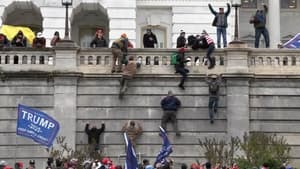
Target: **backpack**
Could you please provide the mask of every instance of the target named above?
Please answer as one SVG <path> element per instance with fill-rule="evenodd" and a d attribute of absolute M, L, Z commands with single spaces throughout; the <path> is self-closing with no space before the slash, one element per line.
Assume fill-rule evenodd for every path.
<path fill-rule="evenodd" d="M 178 63 L 177 56 L 178 58 L 178 54 L 176 53 L 172 53 L 171 56 L 171 65 L 176 65 Z"/>
<path fill-rule="evenodd" d="M 214 82 L 212 83 L 210 83 L 209 86 L 209 92 L 216 93 L 218 92 L 219 88 L 219 87 L 218 83 Z"/>
<path fill-rule="evenodd" d="M 196 41 L 196 37 L 194 35 L 190 35 L 190 37 L 189 35 L 187 39 L 188 41 L 188 46 L 192 46 L 195 42 Z"/>

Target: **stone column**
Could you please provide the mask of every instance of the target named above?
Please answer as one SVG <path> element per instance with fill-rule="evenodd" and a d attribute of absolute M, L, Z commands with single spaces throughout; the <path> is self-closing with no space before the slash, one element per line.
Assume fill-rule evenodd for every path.
<path fill-rule="evenodd" d="M 249 73 L 248 60 L 248 55 L 249 49 L 247 48 L 239 47 L 239 44 L 234 44 L 225 49 L 226 53 L 227 60 L 226 67 L 226 72 L 223 76 L 226 80 L 227 98 L 226 96 L 227 106 L 227 127 L 228 137 L 233 136 L 233 137 L 237 136 L 242 138 L 245 132 L 248 133 L 249 131 L 249 80 L 253 75 Z"/>
<path fill-rule="evenodd" d="M 249 108 L 249 78 L 245 77 L 246 78 L 240 78 L 241 76 L 238 77 L 238 78 L 231 75 L 231 77 L 226 78 L 227 94 L 227 99 L 226 97 L 227 105 L 227 131 L 229 138 L 230 136 L 242 138 L 245 132 L 247 133 L 249 132 L 250 124 L 249 117 L 250 119 Z"/>
<path fill-rule="evenodd" d="M 280 1 L 278 0 L 269 0 L 268 3 L 268 21 L 269 25 L 268 27 L 270 38 L 270 48 L 277 48 L 277 44 L 280 43 L 281 36 L 280 35 Z"/>
<path fill-rule="evenodd" d="M 58 134 L 60 136 L 65 136 L 66 138 L 65 144 L 66 143 L 67 143 L 69 147 L 75 149 L 76 141 L 76 108 L 77 98 L 76 100 L 77 94 L 77 76 L 72 76 L 65 74 L 67 75 L 62 75 L 62 77 L 54 77 L 54 112 L 56 115 L 56 117 L 60 124 L 60 130 Z"/>
<path fill-rule="evenodd" d="M 66 40 L 62 40 L 58 42 L 55 48 L 55 54 L 56 52 L 54 64 L 55 66 L 55 71 L 64 72 L 76 72 L 77 70 L 77 49 L 78 49 L 73 41 Z"/>

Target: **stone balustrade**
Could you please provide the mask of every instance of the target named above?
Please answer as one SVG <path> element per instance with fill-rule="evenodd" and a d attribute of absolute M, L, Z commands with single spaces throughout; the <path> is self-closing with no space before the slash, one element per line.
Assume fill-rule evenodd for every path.
<path fill-rule="evenodd" d="M 66 48 L 47 48 L 43 49 L 23 48 L 7 48 L 0 51 L 0 60 L 2 71 L 57 71 L 62 70 L 69 60 L 75 61 L 75 66 L 69 71 L 85 73 L 90 73 L 109 74 L 112 63 L 112 56 L 111 49 L 106 49 L 74 48 L 70 49 Z M 238 73 L 242 70 L 243 73 L 266 74 L 294 74 L 298 72 L 300 61 L 300 55 L 298 50 L 282 49 L 262 49 L 240 48 L 229 48 L 225 49 L 217 49 L 213 54 L 216 58 L 216 67 L 213 69 L 208 71 L 206 66 L 202 64 L 202 60 L 205 55 L 205 50 L 187 50 L 186 55 L 190 60 L 187 65 L 191 72 L 191 74 L 212 73 Z M 138 74 L 168 74 L 173 73 L 173 65 L 170 64 L 170 57 L 172 53 L 176 52 L 176 49 L 129 49 L 128 55 L 135 57 L 137 61 L 141 62 L 141 68 Z M 65 58 L 63 53 L 57 56 L 57 52 L 64 51 L 72 55 L 67 57 L 66 63 L 60 64 L 56 64 L 57 60 L 63 62 Z"/>

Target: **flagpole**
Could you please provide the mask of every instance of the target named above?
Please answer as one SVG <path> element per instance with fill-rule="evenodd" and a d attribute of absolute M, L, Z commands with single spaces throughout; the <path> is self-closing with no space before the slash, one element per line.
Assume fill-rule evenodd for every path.
<path fill-rule="evenodd" d="M 15 151 L 14 158 L 15 164 L 17 162 L 16 159 L 17 153 L 18 143 L 17 139 L 18 140 L 17 134 L 15 134 Z"/>

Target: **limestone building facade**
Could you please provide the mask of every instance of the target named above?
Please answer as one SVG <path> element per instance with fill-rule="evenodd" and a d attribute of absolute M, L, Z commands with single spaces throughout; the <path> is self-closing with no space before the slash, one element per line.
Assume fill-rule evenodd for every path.
<path fill-rule="evenodd" d="M 110 41 L 120 36 L 120 34 L 125 32 L 137 48 L 142 47 L 141 42 L 146 29 L 150 27 L 157 36 L 159 48 L 169 48 L 174 47 L 180 30 L 184 30 L 187 35 L 194 34 L 199 34 L 203 29 L 207 30 L 216 40 L 216 30 L 211 25 L 213 17 L 208 8 L 207 4 L 211 3 L 216 10 L 220 7 L 226 7 L 226 3 L 235 3 L 235 0 L 121 0 L 73 0 L 73 4 L 69 9 L 69 14 L 70 36 L 80 47 L 88 47 L 96 29 L 101 28 L 105 29 L 106 36 Z M 61 35 L 64 35 L 65 21 L 65 9 L 60 0 L 2 0 L 0 3 L 0 25 L 4 24 L 28 26 L 32 28 L 35 32 L 42 31 L 47 40 L 48 47 L 51 39 L 55 31 L 59 31 Z M 241 0 L 242 6 L 239 19 L 240 25 L 241 39 L 249 42 L 249 46 L 253 46 L 254 32 L 253 26 L 249 24 L 249 19 L 256 9 L 260 8 L 262 3 L 266 3 L 269 7 L 268 24 L 271 40 L 271 47 L 275 48 L 280 41 L 286 41 L 298 32 L 296 26 L 299 21 L 297 19 L 300 14 L 299 7 L 299 0 L 279 0 L 273 1 L 269 0 Z M 233 40 L 234 16 L 234 9 L 229 16 L 229 26 L 227 31 L 228 41 Z"/>

